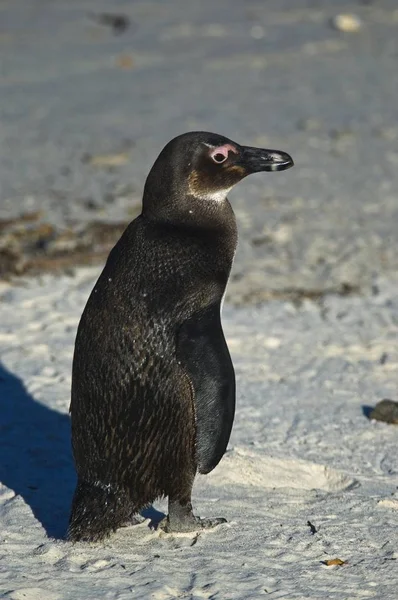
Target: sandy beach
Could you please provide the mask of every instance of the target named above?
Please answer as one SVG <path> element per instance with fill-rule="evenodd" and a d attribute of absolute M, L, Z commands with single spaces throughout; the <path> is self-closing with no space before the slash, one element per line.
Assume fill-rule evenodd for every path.
<path fill-rule="evenodd" d="M 194 488 L 194 508 L 198 514 L 226 516 L 228 523 L 210 532 L 182 535 L 166 535 L 151 529 L 151 515 L 142 524 L 120 530 L 104 544 L 70 544 L 62 539 L 66 528 L 71 495 L 75 481 L 69 441 L 69 418 L 70 374 L 74 337 L 83 302 L 91 290 L 96 272 L 81 269 L 73 278 L 47 276 L 1 292 L 2 398 L 1 519 L 1 587 L 4 598 L 124 598 L 224 598 L 239 599 L 268 597 L 296 599 L 395 598 L 398 577 L 396 573 L 398 496 L 397 427 L 368 420 L 365 409 L 381 399 L 396 397 L 398 358 L 398 282 L 379 282 L 379 294 L 368 299 L 329 297 L 321 309 L 308 300 L 298 309 L 289 302 L 275 301 L 259 308 L 225 308 L 225 330 L 236 368 L 238 391 L 237 416 L 228 452 L 212 474 L 199 477 Z M 346 563 L 341 566 L 327 566 L 322 562 L 338 558 Z M 158 503 L 156 509 L 165 511 L 165 503 Z"/>

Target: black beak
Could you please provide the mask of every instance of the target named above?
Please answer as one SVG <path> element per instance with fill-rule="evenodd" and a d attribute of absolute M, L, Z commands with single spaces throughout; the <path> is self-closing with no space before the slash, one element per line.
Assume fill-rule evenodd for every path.
<path fill-rule="evenodd" d="M 250 173 L 265 171 L 280 171 L 285 170 L 293 166 L 294 164 L 293 160 L 290 155 L 282 151 L 248 147 L 243 147 L 241 158 L 242 163 Z"/>

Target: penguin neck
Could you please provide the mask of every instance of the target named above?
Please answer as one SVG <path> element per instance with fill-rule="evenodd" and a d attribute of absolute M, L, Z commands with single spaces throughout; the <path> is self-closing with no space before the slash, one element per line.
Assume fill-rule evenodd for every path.
<path fill-rule="evenodd" d="M 144 193 L 142 215 L 146 218 L 153 221 L 166 224 L 170 226 L 181 227 L 189 229 L 212 231 L 221 233 L 227 231 L 236 230 L 236 222 L 235 215 L 229 201 L 224 192 L 218 192 L 217 195 L 205 197 L 198 197 L 191 194 L 181 194 L 176 193 L 162 194 L 161 200 L 157 195 L 152 194 L 150 189 L 146 189 Z"/>

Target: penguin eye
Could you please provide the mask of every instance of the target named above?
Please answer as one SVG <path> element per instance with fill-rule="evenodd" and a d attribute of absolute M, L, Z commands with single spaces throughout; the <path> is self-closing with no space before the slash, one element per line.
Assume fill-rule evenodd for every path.
<path fill-rule="evenodd" d="M 225 155 L 221 153 L 217 153 L 213 155 L 212 158 L 215 163 L 220 164 L 226 161 L 228 157 L 228 156 Z"/>

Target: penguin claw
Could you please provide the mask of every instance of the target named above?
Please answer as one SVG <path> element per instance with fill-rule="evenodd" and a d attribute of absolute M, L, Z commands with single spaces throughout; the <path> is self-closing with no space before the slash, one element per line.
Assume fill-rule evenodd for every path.
<path fill-rule="evenodd" d="M 219 517 L 217 518 L 204 518 L 202 519 L 198 517 L 196 517 L 197 521 L 199 522 L 199 526 L 202 528 L 212 528 L 224 523 L 227 523 L 227 519 Z"/>
<path fill-rule="evenodd" d="M 169 517 L 165 517 L 158 525 L 158 529 L 159 529 L 166 533 L 186 533 L 198 531 L 202 529 L 210 529 L 227 522 L 226 518 L 207 518 L 193 517 L 192 519 L 180 521 L 173 521 L 171 524 Z"/>

